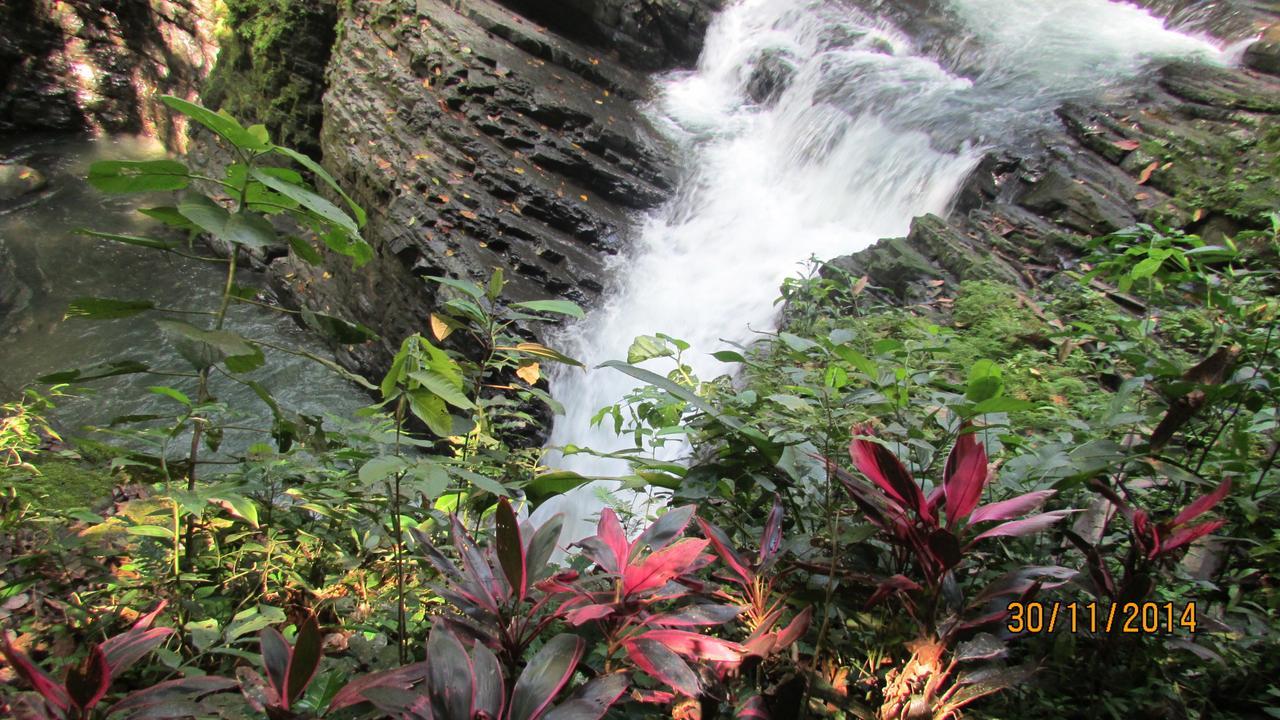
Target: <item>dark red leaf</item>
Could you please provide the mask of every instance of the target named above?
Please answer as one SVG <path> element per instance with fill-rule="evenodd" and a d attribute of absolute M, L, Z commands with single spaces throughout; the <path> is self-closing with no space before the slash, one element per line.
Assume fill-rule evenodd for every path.
<path fill-rule="evenodd" d="M 930 533 L 927 539 L 927 543 L 930 554 L 943 570 L 949 570 L 959 564 L 962 558 L 962 554 L 959 542 L 955 535 L 947 530 L 939 528 Z"/>
<path fill-rule="evenodd" d="M 102 644 L 103 652 L 107 659 L 109 672 L 113 677 L 119 676 L 139 660 L 160 645 L 175 631 L 171 628 L 139 629 L 135 628 L 107 639 Z"/>
<path fill-rule="evenodd" d="M 502 569 L 511 587 L 516 601 L 522 601 L 526 597 L 528 585 L 528 576 L 524 543 L 520 529 L 519 521 L 508 498 L 500 498 L 495 514 L 496 536 L 496 552 Z"/>
<path fill-rule="evenodd" d="M 1162 542 L 1160 548 L 1160 554 L 1167 553 L 1192 542 L 1219 529 L 1226 521 L 1222 518 L 1181 530 L 1166 541 Z"/>
<path fill-rule="evenodd" d="M 108 690 L 111 680 L 106 657 L 100 645 L 92 644 L 87 658 L 67 668 L 65 687 L 67 693 L 74 705 L 83 711 L 88 711 L 97 705 Z"/>
<path fill-rule="evenodd" d="M 623 642 L 623 647 L 632 663 L 649 675 L 686 696 L 697 697 L 701 690 L 701 684 L 697 676 L 685 661 L 664 645 L 653 640 L 641 639 L 630 639 Z"/>
<path fill-rule="evenodd" d="M 969 427 L 964 427 L 950 454 L 945 468 L 943 485 L 945 498 L 948 527 L 953 527 L 961 520 L 968 517 L 979 503 L 988 478 L 987 457 L 984 445 L 977 442 L 975 435 Z"/>
<path fill-rule="evenodd" d="M 744 720 L 766 720 L 770 717 L 763 697 L 758 694 L 753 694 L 737 705 L 734 710 L 734 717 Z"/>
<path fill-rule="evenodd" d="M 608 710 L 621 696 L 626 690 L 629 681 L 624 673 L 612 673 L 591 680 L 575 693 L 573 698 L 554 707 L 543 716 L 543 720 L 600 720 Z"/>
<path fill-rule="evenodd" d="M 1228 494 L 1231 488 L 1231 481 L 1228 477 L 1218 488 L 1194 501 L 1178 514 L 1171 523 L 1171 527 L 1176 527 L 1190 522 L 1212 509 Z"/>
<path fill-rule="evenodd" d="M 548 641 L 529 662 L 513 688 L 509 720 L 537 720 L 550 705 L 552 701 L 570 679 L 584 651 L 585 643 L 580 637 L 569 634 L 560 634 Z"/>
<path fill-rule="evenodd" d="M 36 666 L 20 651 L 14 646 L 7 631 L 0 631 L 0 651 L 14 671 L 31 685 L 46 701 L 50 705 L 64 712 L 70 709 L 71 701 L 65 689 Z"/>
<path fill-rule="evenodd" d="M 1056 490 L 1045 490 L 1025 494 L 1011 499 L 981 506 L 975 510 L 969 517 L 969 524 L 973 525 L 982 522 L 1007 520 L 1018 517 L 1040 506 L 1050 497 L 1055 494 Z"/>
<path fill-rule="evenodd" d="M 654 629 L 643 633 L 640 638 L 659 642 L 678 654 L 691 659 L 713 662 L 733 662 L 740 659 L 745 650 L 740 644 L 688 631 L 672 629 Z"/>
<path fill-rule="evenodd" d="M 110 707 L 105 714 L 109 717 L 118 714 L 142 718 L 148 716 L 147 710 L 153 708 L 197 699 L 202 696 L 235 688 L 237 684 L 233 679 L 208 676 L 200 676 L 166 681 L 132 693 Z"/>
<path fill-rule="evenodd" d="M 555 566 L 550 564 L 550 559 L 560 538 L 564 522 L 564 514 L 556 514 L 549 519 L 533 532 L 526 549 L 526 583 L 531 584 L 543 579 L 546 573 L 554 570 Z"/>
<path fill-rule="evenodd" d="M 662 627 L 690 627 L 720 625 L 736 618 L 742 611 L 741 607 L 730 605 L 710 605 L 702 604 L 689 606 L 676 611 L 651 617 L 646 620 L 646 625 Z"/>
<path fill-rule="evenodd" d="M 741 582 L 744 587 L 750 586 L 755 577 L 755 573 L 747 567 L 745 560 L 732 548 L 727 537 L 720 528 L 700 518 L 696 518 L 704 536 L 708 539 L 717 555 Z"/>
<path fill-rule="evenodd" d="M 375 688 L 387 688 L 399 690 L 408 690 L 428 677 L 428 663 L 420 662 L 405 666 L 362 676 L 353 680 L 335 694 L 329 705 L 330 712 L 353 706 L 368 701 L 364 693 Z"/>
<path fill-rule="evenodd" d="M 799 640 L 807 631 L 811 623 L 813 614 L 813 606 L 808 606 L 800 613 L 779 633 L 777 641 L 777 649 L 784 649 Z"/>
<path fill-rule="evenodd" d="M 902 592 L 911 592 L 923 589 L 919 584 L 903 575 L 899 574 L 886 579 L 879 584 L 867 603 L 869 608 L 888 596 Z"/>
<path fill-rule="evenodd" d="M 761 544 L 758 559 L 758 566 L 764 566 L 775 557 L 781 547 L 782 537 L 783 505 L 779 496 L 775 494 L 773 505 L 766 522 L 761 538 Z"/>
<path fill-rule="evenodd" d="M 650 555 L 637 565 L 626 567 L 623 573 L 623 594 L 633 595 L 660 588 L 669 581 L 696 569 L 702 552 L 710 542 L 704 539 L 687 538 Z"/>
<path fill-rule="evenodd" d="M 631 546 L 615 513 L 611 508 L 604 508 L 599 519 L 596 539 L 602 543 L 607 552 L 601 553 L 601 557 L 595 558 L 597 563 L 607 572 L 620 573 L 627 564 L 631 550 Z"/>
<path fill-rule="evenodd" d="M 289 666 L 292 654 L 292 650 L 280 632 L 272 628 L 266 628 L 259 633 L 261 654 L 266 677 L 273 691 L 279 696 L 282 706 L 288 709 L 289 703 L 289 697 L 286 691 L 286 684 Z"/>
<path fill-rule="evenodd" d="M 479 549 L 467 534 L 459 518 L 455 514 L 451 519 L 451 533 L 454 545 L 462 560 L 464 576 L 472 581 L 477 601 L 486 609 L 494 613 L 498 612 L 498 598 L 506 594 L 497 579 L 491 566 Z"/>
<path fill-rule="evenodd" d="M 983 532 L 976 537 L 975 541 L 990 537 L 1007 536 L 1007 537 L 1024 536 L 1045 530 L 1064 518 L 1077 511 L 1073 510 L 1060 510 L 1040 514 L 1031 517 L 1002 524 Z"/>
<path fill-rule="evenodd" d="M 472 717 L 486 717 L 495 720 L 502 718 L 505 707 L 505 690 L 503 673 L 498 659 L 490 650 L 480 643 L 476 643 L 473 648 L 472 658 L 475 683 Z"/>
<path fill-rule="evenodd" d="M 323 656 L 322 648 L 323 636 L 316 620 L 312 615 L 298 629 L 294 645 L 291 651 L 288 669 L 286 676 L 286 693 L 290 706 L 300 697 L 313 678 Z"/>
<path fill-rule="evenodd" d="M 449 718 L 471 718 L 474 699 L 474 672 L 471 660 L 459 639 L 441 623 L 436 623 L 432 628 L 428 638 L 427 659 L 430 681 L 434 697 Z"/>
<path fill-rule="evenodd" d="M 901 462 L 890 450 L 876 442 L 856 438 L 851 441 L 849 450 L 854 466 L 880 488 L 885 495 L 904 510 L 912 510 L 926 523 L 931 522 L 932 518 L 921 489 Z M 855 435 L 872 435 L 868 427 L 854 427 Z"/>
<path fill-rule="evenodd" d="M 632 559 L 640 549 L 647 547 L 654 551 L 660 550 L 674 541 L 684 533 L 694 514 L 695 506 L 688 505 L 670 510 L 660 517 L 646 529 L 642 533 L 633 544 L 630 552 Z"/>

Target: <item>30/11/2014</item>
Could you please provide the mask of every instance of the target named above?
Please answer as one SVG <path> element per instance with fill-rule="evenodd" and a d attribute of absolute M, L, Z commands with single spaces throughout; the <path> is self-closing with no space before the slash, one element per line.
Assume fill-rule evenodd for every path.
<path fill-rule="evenodd" d="M 1008 631 L 1015 634 L 1028 633 L 1034 634 L 1064 631 L 1073 633 L 1170 634 L 1183 630 L 1195 634 L 1197 626 L 1197 604 L 1193 601 L 1184 604 L 1151 602 L 1114 604 L 1099 603 L 1021 602 L 1009 603 L 1010 618 L 1005 622 Z"/>

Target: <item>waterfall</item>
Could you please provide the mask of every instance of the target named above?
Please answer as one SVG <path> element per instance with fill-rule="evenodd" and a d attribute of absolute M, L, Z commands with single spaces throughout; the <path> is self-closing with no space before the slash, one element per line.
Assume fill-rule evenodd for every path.
<path fill-rule="evenodd" d="M 697 70 L 662 77 L 651 115 L 677 145 L 686 166 L 676 194 L 662 209 L 641 218 L 631 250 L 616 263 L 607 300 L 561 339 L 571 353 L 591 366 L 610 359 L 624 359 L 633 337 L 661 332 L 691 343 L 688 362 L 706 380 L 729 370 L 709 355 L 729 342 L 745 343 L 775 326 L 778 286 L 810 257 L 830 258 L 864 249 L 881 238 L 905 235 L 915 215 L 946 212 L 954 194 L 987 149 L 1043 127 L 1062 100 L 1091 96 L 1132 79 L 1152 57 L 1197 55 L 1219 62 L 1219 49 L 1208 41 L 1166 30 L 1159 19 L 1134 6 L 1100 0 L 955 0 L 937 4 L 936 13 L 949 36 L 940 57 L 929 57 L 905 31 L 851 3 L 816 0 L 739 0 L 725 8 L 712 24 Z M 638 383 L 613 369 L 562 372 L 553 379 L 553 394 L 567 409 L 557 420 L 549 445 L 613 450 L 628 446 L 608 429 L 588 426 L 597 409 L 617 402 Z M 583 537 L 603 503 L 590 485 L 542 505 L 533 517 L 565 512 L 567 540 Z M 577 454 L 551 460 L 551 464 L 592 476 L 625 474 L 624 463 Z M 665 373 L 671 365 L 652 360 L 653 370 Z"/>

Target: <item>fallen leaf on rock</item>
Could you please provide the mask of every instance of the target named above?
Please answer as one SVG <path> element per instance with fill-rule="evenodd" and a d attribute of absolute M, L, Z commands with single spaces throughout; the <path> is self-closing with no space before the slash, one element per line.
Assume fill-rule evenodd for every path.
<path fill-rule="evenodd" d="M 1150 179 L 1155 170 L 1159 167 L 1159 163 L 1153 162 L 1144 168 L 1139 175 L 1137 182 L 1140 185 L 1147 183 Z"/>
<path fill-rule="evenodd" d="M 1112 145 L 1120 150 L 1131 151 L 1138 149 L 1140 143 L 1135 140 L 1126 139 L 1113 142 Z"/>

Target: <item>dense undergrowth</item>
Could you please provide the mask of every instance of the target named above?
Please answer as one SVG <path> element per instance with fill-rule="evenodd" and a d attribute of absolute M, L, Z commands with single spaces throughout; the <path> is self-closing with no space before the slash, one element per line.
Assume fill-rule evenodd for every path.
<path fill-rule="evenodd" d="M 153 312 L 189 366 L 157 369 L 139 360 L 60 373 L 5 408 L 0 445 L 8 494 L 0 503 L 0 619 L 6 627 L 0 710 L 24 717 L 402 717 L 584 720 L 620 716 L 949 718 L 1102 717 L 1200 718 L 1266 716 L 1277 702 L 1277 402 L 1277 225 L 1213 245 L 1179 231 L 1143 226 L 1095 240 L 1079 271 L 1035 290 L 987 282 L 935 286 L 931 302 L 910 308 L 881 305 L 865 280 L 822 267 L 783 286 L 784 330 L 737 349 L 692 348 L 666 335 L 638 338 L 625 359 L 605 364 L 645 384 L 596 418 L 636 441 L 625 486 L 668 501 L 652 518 L 606 509 L 594 537 L 564 548 L 558 518 L 534 528 L 524 512 L 587 479 L 542 466 L 542 451 L 515 441 L 535 418 L 529 403 L 556 404 L 544 391 L 545 365 L 576 362 L 525 337 L 523 328 L 582 313 L 565 301 L 505 302 L 501 272 L 483 286 L 442 277 L 444 303 L 402 347 L 386 379 L 367 386 L 380 402 L 356 418 L 317 418 L 294 414 L 253 378 L 273 339 L 243 337 L 222 324 L 230 302 L 272 303 L 233 283 L 236 258 L 205 257 L 195 238 L 207 233 L 244 252 L 285 244 L 303 262 L 333 251 L 364 262 L 363 215 L 316 165 L 224 115 L 168 101 L 224 139 L 238 160 L 218 181 L 194 176 L 176 161 L 98 165 L 91 180 L 105 191 L 185 191 L 176 204 L 147 211 L 184 239 L 97 236 L 227 264 L 228 281 L 220 308 L 158 308 L 145 299 L 82 298 L 68 314 L 94 320 Z M 128 372 L 162 372 L 152 390 L 174 403 L 171 417 L 121 418 L 130 448 L 62 438 L 43 419 L 52 401 L 94 378 Z M 366 341 L 371 330 L 309 310 L 298 318 L 340 344 Z M 264 428 L 218 398 L 230 384 L 251 386 L 271 420 Z M 712 349 L 735 373 L 697 379 L 685 358 Z M 652 448 L 687 442 L 688 463 L 655 460 Z"/>

